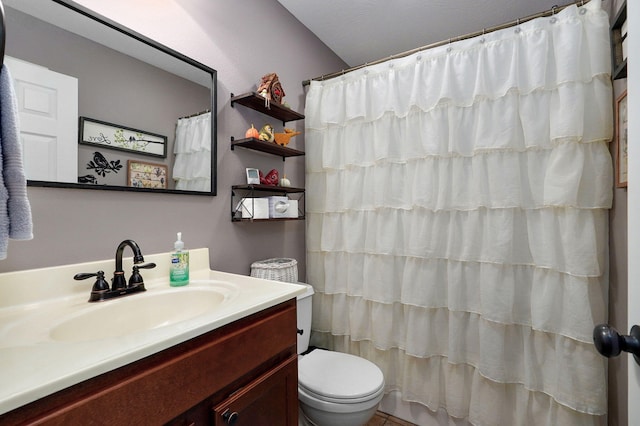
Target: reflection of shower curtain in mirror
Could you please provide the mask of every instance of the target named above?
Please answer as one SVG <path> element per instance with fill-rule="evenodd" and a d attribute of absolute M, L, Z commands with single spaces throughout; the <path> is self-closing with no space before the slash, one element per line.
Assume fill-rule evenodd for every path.
<path fill-rule="evenodd" d="M 612 96 L 608 18 L 599 0 L 593 0 L 582 7 L 571 6 L 552 17 L 538 19 L 510 28 L 351 72 L 341 77 L 312 83 L 306 97 L 306 153 L 307 281 L 314 286 L 312 344 L 359 355 L 374 361 L 385 373 L 386 391 L 401 391 L 403 399 L 437 410 L 445 409 L 451 424 L 510 426 L 592 426 L 606 424 L 606 360 L 595 351 L 591 335 L 594 325 L 607 319 L 608 210 L 612 204 L 612 166 L 607 144 L 612 134 Z"/>
<path fill-rule="evenodd" d="M 173 178 L 176 182 L 176 189 L 200 191 L 211 191 L 211 113 L 209 112 L 192 117 L 180 118 L 177 123 L 176 130 L 176 137 L 174 147 L 175 161 L 173 169 Z"/>

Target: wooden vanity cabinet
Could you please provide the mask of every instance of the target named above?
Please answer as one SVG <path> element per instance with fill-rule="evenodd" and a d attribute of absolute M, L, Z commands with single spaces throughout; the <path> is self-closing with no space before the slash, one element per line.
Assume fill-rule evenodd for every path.
<path fill-rule="evenodd" d="M 296 303 L 293 299 L 145 358 L 66 389 L 0 416 L 0 424 L 20 425 L 25 424 L 64 425 L 94 424 L 99 425 L 239 425 L 298 425 L 297 392 Z"/>

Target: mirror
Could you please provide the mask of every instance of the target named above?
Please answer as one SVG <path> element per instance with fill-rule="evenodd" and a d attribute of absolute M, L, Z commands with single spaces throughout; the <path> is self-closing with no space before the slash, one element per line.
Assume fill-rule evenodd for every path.
<path fill-rule="evenodd" d="M 206 195 L 216 195 L 216 71 L 153 41 L 68 0 L 4 0 L 6 35 L 5 59 L 14 80 L 19 109 L 25 168 L 29 186 L 42 186 Z"/>

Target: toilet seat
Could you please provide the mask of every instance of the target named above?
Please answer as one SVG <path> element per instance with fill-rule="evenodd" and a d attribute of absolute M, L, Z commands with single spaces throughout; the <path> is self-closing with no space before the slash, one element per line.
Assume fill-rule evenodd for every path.
<path fill-rule="evenodd" d="M 356 404 L 376 399 L 384 392 L 384 378 L 382 372 L 376 365 L 369 361 L 353 355 L 319 349 L 317 349 L 299 359 L 298 371 L 299 378 L 298 383 L 300 390 L 319 401 L 342 404 Z"/>

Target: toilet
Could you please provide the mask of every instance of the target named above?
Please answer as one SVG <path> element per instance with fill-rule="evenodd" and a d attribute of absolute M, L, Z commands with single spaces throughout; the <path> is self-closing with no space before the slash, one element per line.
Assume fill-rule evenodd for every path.
<path fill-rule="evenodd" d="M 305 354 L 308 349 L 311 327 L 312 303 L 313 287 L 307 284 L 298 283 L 307 287 L 307 292 L 297 297 L 297 324 L 302 333 L 298 335 L 298 391 L 300 412 L 300 425 L 331 426 L 363 426 L 373 417 L 384 394 L 384 378 L 381 370 L 372 362 L 353 355 L 320 349 L 315 349 Z"/>

